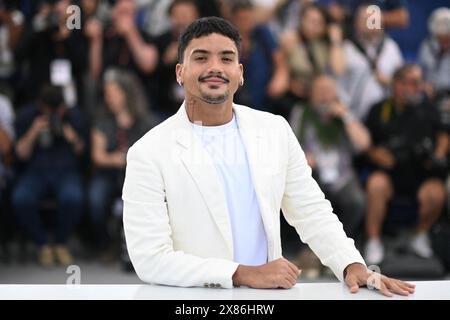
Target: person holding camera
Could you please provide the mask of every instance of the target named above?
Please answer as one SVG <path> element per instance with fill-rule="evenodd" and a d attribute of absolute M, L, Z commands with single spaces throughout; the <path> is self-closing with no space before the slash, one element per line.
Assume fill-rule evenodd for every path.
<path fill-rule="evenodd" d="M 382 226 L 386 216 L 389 201 L 395 196 L 416 197 L 418 205 L 418 218 L 415 222 L 415 233 L 410 242 L 411 250 L 419 256 L 425 258 L 430 258 L 433 254 L 427 232 L 440 215 L 445 201 L 445 190 L 441 177 L 446 171 L 446 157 L 449 145 L 449 137 L 440 123 L 436 108 L 424 100 L 424 83 L 420 67 L 414 64 L 406 64 L 398 69 L 393 75 L 393 96 L 388 98 L 373 106 L 367 120 L 367 126 L 370 130 L 374 145 L 368 150 L 368 156 L 375 169 L 367 179 L 367 211 L 366 228 L 368 239 L 366 246 L 366 261 L 370 264 L 379 264 L 384 258 L 384 248 L 380 239 Z"/>
<path fill-rule="evenodd" d="M 86 34 L 84 28 L 80 28 L 70 25 L 75 17 L 68 8 L 71 4 L 71 0 L 42 0 L 38 6 L 38 10 L 29 23 L 27 23 L 16 50 L 17 63 L 21 68 L 25 76 L 19 89 L 17 105 L 22 105 L 34 102 L 39 95 L 40 86 L 35 85 L 49 82 L 53 84 L 64 86 L 66 102 L 70 106 L 76 105 L 83 100 L 83 77 L 90 68 L 89 59 L 91 39 L 90 35 Z"/>
<path fill-rule="evenodd" d="M 300 110 L 292 113 L 292 126 L 295 131 L 299 140 L 305 151 L 306 158 L 313 171 L 313 175 L 332 204 L 338 208 L 339 218 L 347 235 L 352 238 L 356 236 L 364 215 L 365 205 L 365 195 L 359 183 L 352 161 L 353 155 L 367 151 L 371 142 L 370 135 L 366 127 L 355 117 L 344 103 L 339 100 L 335 81 L 330 76 L 322 74 L 315 77 L 311 83 L 310 98 L 308 104 Z"/>
<path fill-rule="evenodd" d="M 352 238 L 358 236 L 365 212 L 365 194 L 358 180 L 357 174 L 353 166 L 352 156 L 364 152 L 370 147 L 370 136 L 366 127 L 355 117 L 344 103 L 339 99 L 335 81 L 330 76 L 322 74 L 317 76 L 312 80 L 308 103 L 303 107 L 295 107 L 291 114 L 291 125 L 304 150 L 308 165 L 312 168 L 313 176 L 318 181 L 319 185 L 335 209 L 347 235 Z M 300 252 L 297 258 L 297 265 L 301 265 L 305 269 L 309 261 L 318 260 L 308 248 Z M 316 263 L 310 270 L 304 270 L 307 277 L 318 273 L 320 265 Z"/>
<path fill-rule="evenodd" d="M 84 123 L 77 108 L 65 108 L 62 87 L 47 85 L 42 89 L 37 104 L 26 108 L 19 113 L 16 124 L 17 142 L 15 149 L 18 160 L 23 163 L 22 170 L 12 194 L 12 205 L 19 225 L 39 248 L 38 260 L 41 265 L 47 267 L 54 263 L 54 257 L 61 265 L 70 265 L 73 259 L 66 245 L 69 235 L 81 214 L 83 205 L 83 193 L 80 172 L 80 158 L 85 148 L 85 130 Z M 53 251 L 46 233 L 39 209 L 42 200 L 50 195 L 54 196 L 57 204 L 56 230 L 54 240 L 56 246 Z"/>

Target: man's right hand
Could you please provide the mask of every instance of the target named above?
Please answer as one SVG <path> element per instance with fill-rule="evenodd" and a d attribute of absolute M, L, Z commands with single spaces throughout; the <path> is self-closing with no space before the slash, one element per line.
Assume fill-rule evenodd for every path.
<path fill-rule="evenodd" d="M 387 148 L 383 147 L 374 147 L 370 149 L 369 154 L 370 157 L 373 162 L 381 167 L 388 169 L 392 169 L 394 167 L 395 163 L 395 158 L 393 155 Z"/>
<path fill-rule="evenodd" d="M 280 258 L 260 266 L 247 266 L 239 265 L 233 276 L 233 284 L 236 286 L 244 285 L 253 288 L 282 288 L 289 289 L 295 285 L 299 276 L 300 276 L 301 272 L 294 264 L 283 258 Z"/>
<path fill-rule="evenodd" d="M 23 161 L 28 160 L 32 153 L 34 145 L 39 135 L 42 130 L 49 130 L 49 122 L 47 116 L 39 116 L 34 119 L 32 124 L 24 136 L 23 136 L 17 141 L 16 148 L 17 157 Z"/>
<path fill-rule="evenodd" d="M 49 124 L 48 117 L 42 115 L 35 118 L 29 130 L 33 137 L 36 137 L 42 129 L 43 130 L 48 130 L 49 128 Z"/>

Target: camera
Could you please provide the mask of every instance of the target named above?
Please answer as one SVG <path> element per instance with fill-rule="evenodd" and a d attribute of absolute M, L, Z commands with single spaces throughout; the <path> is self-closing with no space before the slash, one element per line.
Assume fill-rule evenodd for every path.
<path fill-rule="evenodd" d="M 433 140 L 429 137 L 424 137 L 420 140 L 412 141 L 412 139 L 408 139 L 404 136 L 395 136 L 390 139 L 386 145 L 387 148 L 391 151 L 394 156 L 396 161 L 399 165 L 404 164 L 408 162 L 417 162 L 421 163 L 432 158 L 434 149 L 434 144 Z"/>
<path fill-rule="evenodd" d="M 59 142 L 64 140 L 63 126 L 66 120 L 57 114 L 51 114 L 48 116 L 49 128 L 46 130 L 41 130 L 39 137 L 39 143 L 42 148 L 47 149 L 52 147 Z"/>
<path fill-rule="evenodd" d="M 64 124 L 67 120 L 61 111 L 61 108 L 64 108 L 64 99 L 61 86 L 47 85 L 41 90 L 39 101 L 42 109 L 44 110 L 48 120 L 49 126 L 47 130 L 43 130 L 40 132 L 39 141 L 41 148 L 50 148 L 57 142 L 64 139 L 63 128 Z"/>
<path fill-rule="evenodd" d="M 435 142 L 431 137 L 425 136 L 420 139 L 414 139 L 403 136 L 397 136 L 391 138 L 385 146 L 391 151 L 396 161 L 398 166 L 401 166 L 408 163 L 415 163 L 435 175 L 440 176 L 448 167 L 446 159 L 437 159 L 434 154 L 435 148 Z"/>
<path fill-rule="evenodd" d="M 47 31 L 45 32 L 55 33 L 59 31 L 60 16 L 59 15 L 57 11 L 56 11 L 52 8 L 49 13 L 45 16 L 41 15 L 42 14 L 35 15 L 32 22 L 33 30 L 36 32 L 42 32 Z M 52 1 L 47 1 L 48 4 L 53 5 Z"/>

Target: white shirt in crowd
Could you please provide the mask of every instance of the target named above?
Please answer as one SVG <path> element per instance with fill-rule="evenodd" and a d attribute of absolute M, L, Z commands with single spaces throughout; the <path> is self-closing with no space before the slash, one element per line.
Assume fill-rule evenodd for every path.
<path fill-rule="evenodd" d="M 425 79 L 432 85 L 436 92 L 450 90 L 450 51 L 442 52 L 436 39 L 434 38 L 428 38 L 423 41 L 420 47 L 418 60 L 420 64 L 423 68 Z"/>
<path fill-rule="evenodd" d="M 378 82 L 367 58 L 356 46 L 353 42 L 347 40 L 344 44 L 344 52 L 346 60 L 347 69 L 344 75 L 338 79 L 338 85 L 341 90 L 344 90 L 349 99 L 349 105 L 351 110 L 360 120 L 364 120 L 373 105 L 387 97 L 389 88 L 385 88 Z M 396 42 L 390 38 L 386 37 L 379 53 L 373 50 L 367 50 L 368 52 L 373 51 L 372 54 L 378 55 L 376 64 L 379 72 L 386 77 L 391 78 L 396 69 L 403 65 L 403 58 L 400 50 Z"/>

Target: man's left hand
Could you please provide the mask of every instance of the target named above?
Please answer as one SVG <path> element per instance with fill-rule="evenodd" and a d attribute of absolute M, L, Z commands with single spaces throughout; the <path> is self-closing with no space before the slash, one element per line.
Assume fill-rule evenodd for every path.
<path fill-rule="evenodd" d="M 395 293 L 403 296 L 407 296 L 414 293 L 415 285 L 399 280 L 387 277 L 381 274 L 372 271 L 362 264 L 358 263 L 354 263 L 347 266 L 346 269 L 345 282 L 350 289 L 351 294 L 359 291 L 359 287 L 368 286 L 376 288 L 385 296 L 392 297 Z"/>

